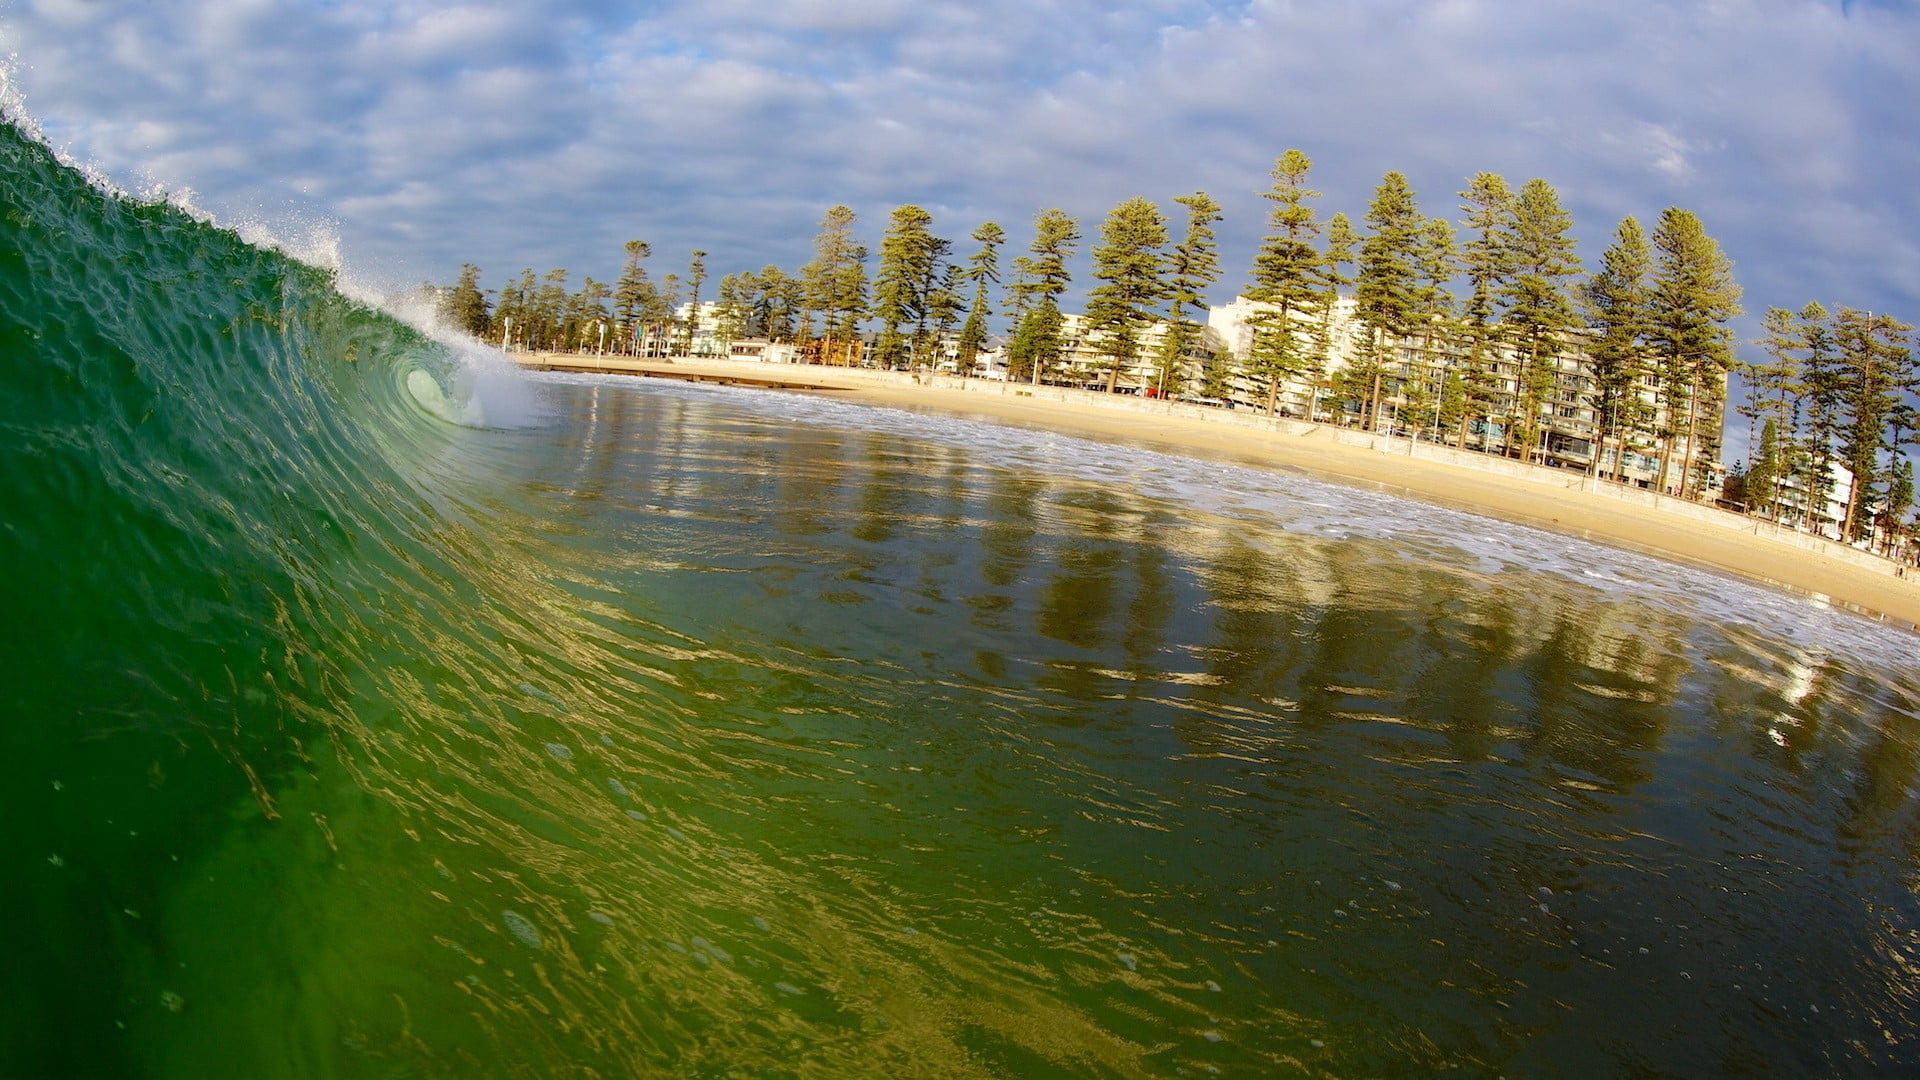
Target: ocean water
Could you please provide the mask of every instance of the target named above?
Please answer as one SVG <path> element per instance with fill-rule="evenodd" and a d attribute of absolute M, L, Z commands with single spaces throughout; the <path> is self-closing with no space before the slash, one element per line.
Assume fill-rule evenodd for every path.
<path fill-rule="evenodd" d="M 1877 1075 L 1920 1066 L 1914 635 L 1812 601 L 1578 541 L 1308 479 L 817 397 L 585 378 L 519 379 L 343 295 L 331 276 L 171 209 L 105 194 L 12 127 L 0 129 L 0 499 L 0 933 L 0 1077 L 716 1076 Z"/>

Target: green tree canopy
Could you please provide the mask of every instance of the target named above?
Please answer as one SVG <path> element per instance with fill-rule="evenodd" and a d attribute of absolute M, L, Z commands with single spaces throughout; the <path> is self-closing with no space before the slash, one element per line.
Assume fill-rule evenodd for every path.
<path fill-rule="evenodd" d="M 1627 434 L 1642 427 L 1651 415 L 1639 391 L 1647 374 L 1646 345 L 1651 326 L 1651 252 L 1644 232 L 1635 217 L 1628 216 L 1617 225 L 1612 245 L 1603 253 L 1601 265 L 1579 293 L 1591 336 L 1587 349 L 1593 385 L 1587 400 L 1594 411 L 1599 444 L 1618 437 L 1615 472 L 1618 477 L 1626 448 Z M 1596 451 L 1594 461 L 1596 469 L 1601 455 Z"/>
<path fill-rule="evenodd" d="M 1221 207 L 1203 190 L 1176 198 L 1175 202 L 1188 210 L 1188 222 L 1183 238 L 1170 250 L 1167 261 L 1168 309 L 1169 325 L 1158 360 L 1157 390 L 1176 395 L 1181 390 L 1182 360 L 1188 353 L 1198 332 L 1189 313 L 1206 310 L 1206 289 L 1220 277 L 1216 240 L 1212 225 L 1222 218 Z"/>
<path fill-rule="evenodd" d="M 489 304 L 479 285 L 480 268 L 475 264 L 467 263 L 462 266 L 456 283 L 443 299 L 439 317 L 450 326 L 478 338 L 486 335 L 489 327 Z"/>
<path fill-rule="evenodd" d="M 989 289 L 1000 281 L 998 249 L 1005 240 L 1004 230 L 995 222 L 984 222 L 969 237 L 981 246 L 968 260 L 965 276 L 975 287 L 973 301 L 959 335 L 957 365 L 959 372 L 963 377 L 971 374 L 975 363 L 986 342 L 988 321 L 993 313 Z"/>
<path fill-rule="evenodd" d="M 1541 407 L 1556 378 L 1557 358 L 1566 335 L 1578 322 L 1569 289 L 1570 281 L 1581 269 L 1571 234 L 1572 218 L 1561 206 L 1556 190 L 1542 178 L 1527 180 L 1514 200 L 1505 235 L 1507 280 L 1498 295 L 1504 307 L 1504 319 L 1520 352 L 1519 400 L 1516 426 L 1519 448 L 1528 458 L 1540 449 Z"/>
<path fill-rule="evenodd" d="M 1365 219 L 1370 232 L 1359 244 L 1359 264 L 1354 296 L 1356 315 L 1367 331 L 1367 343 L 1346 373 L 1348 396 L 1361 399 L 1365 427 L 1372 428 L 1377 420 L 1378 404 L 1384 388 L 1387 342 L 1412 335 L 1418 309 L 1419 262 L 1426 220 L 1417 210 L 1415 195 L 1402 173 L 1388 172 L 1377 188 Z"/>
<path fill-rule="evenodd" d="M 802 279 L 808 314 L 803 314 L 802 327 L 810 332 L 810 312 L 820 313 L 822 325 L 821 361 L 844 365 L 851 362 L 860 322 L 865 317 L 867 304 L 865 265 L 867 251 L 851 234 L 857 215 L 843 204 L 829 208 L 821 223 L 821 230 L 814 241 L 815 257 L 803 268 Z"/>
<path fill-rule="evenodd" d="M 1093 277 L 1100 282 L 1089 291 L 1087 310 L 1089 328 L 1108 358 L 1107 391 L 1116 392 L 1120 370 L 1133 366 L 1138 357 L 1143 328 L 1157 318 L 1157 307 L 1170 293 L 1164 274 L 1163 249 L 1167 242 L 1166 219 L 1152 201 L 1137 196 L 1119 203 L 1109 214 L 1102 226 L 1102 243 L 1093 249 Z"/>
<path fill-rule="evenodd" d="M 1326 263 L 1316 246 L 1322 230 L 1308 201 L 1321 195 L 1307 186 L 1311 160 L 1298 149 L 1288 149 L 1271 169 L 1272 186 L 1262 195 L 1270 202 L 1269 231 L 1256 253 L 1246 298 L 1262 306 L 1249 319 L 1250 338 L 1247 372 L 1266 382 L 1266 412 L 1274 412 L 1281 381 L 1302 376 L 1311 366 L 1310 334 L 1301 332 L 1300 318 L 1311 319 L 1329 275 Z"/>
<path fill-rule="evenodd" d="M 1740 289 L 1733 279 L 1731 264 L 1692 212 L 1672 207 L 1664 210 L 1652 236 L 1656 260 L 1651 309 L 1651 334 L 1664 413 L 1665 444 L 1659 478 L 1662 491 L 1668 489 L 1675 442 L 1682 432 L 1688 437 L 1680 484 L 1683 495 L 1698 490 L 1692 467 L 1700 440 L 1700 422 L 1703 411 L 1712 414 L 1716 432 L 1718 397 L 1733 359 L 1729 321 L 1740 314 Z"/>
<path fill-rule="evenodd" d="M 875 343 L 875 363 L 884 368 L 906 367 L 908 336 L 902 333 L 901 327 L 921 321 L 927 312 L 928 283 L 935 270 L 937 241 L 930 230 L 932 214 L 917 205 L 907 204 L 895 208 L 881 242 L 878 267 L 873 282 L 873 313 L 880 322 L 880 331 Z"/>
<path fill-rule="evenodd" d="M 649 279 L 644 263 L 651 253 L 651 246 L 643 240 L 630 240 L 624 245 L 625 262 L 613 290 L 613 315 L 624 346 L 630 349 L 636 346 L 639 328 L 650 321 L 657 299 L 657 290 Z"/>
<path fill-rule="evenodd" d="M 1020 276 L 1011 288 L 1020 314 L 1009 356 L 1013 376 L 1029 375 L 1037 384 L 1048 366 L 1056 362 L 1061 349 L 1060 332 L 1065 322 L 1058 308 L 1058 300 L 1072 280 L 1067 264 L 1081 237 L 1077 220 L 1057 208 L 1048 208 L 1035 217 L 1035 237 L 1027 254 L 1015 262 Z"/>

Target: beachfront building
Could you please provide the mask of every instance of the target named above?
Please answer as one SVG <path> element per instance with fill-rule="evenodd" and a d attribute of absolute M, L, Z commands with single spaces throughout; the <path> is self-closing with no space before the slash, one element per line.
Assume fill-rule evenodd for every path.
<path fill-rule="evenodd" d="M 1842 463 L 1834 461 L 1828 463 L 1825 484 L 1809 486 L 1807 474 L 1795 470 L 1777 480 L 1772 499 L 1761 515 L 1800 530 L 1834 538 L 1840 537 L 1846 516 L 1846 501 L 1852 486 L 1853 472 Z"/>
<path fill-rule="evenodd" d="M 1255 328 L 1262 317 L 1277 317 L 1277 308 L 1237 296 L 1228 304 L 1207 309 L 1207 326 L 1219 339 L 1229 359 L 1225 396 L 1238 405 L 1267 410 L 1284 417 L 1322 422 L 1341 422 L 1345 417 L 1337 411 L 1331 376 L 1357 356 L 1362 343 L 1355 336 L 1360 330 L 1352 297 L 1339 297 L 1329 313 L 1292 311 L 1290 321 L 1303 356 L 1302 371 L 1298 377 L 1277 379 L 1256 374 L 1248 363 L 1253 351 Z"/>
<path fill-rule="evenodd" d="M 728 343 L 728 359 L 745 362 L 794 364 L 804 362 L 804 355 L 800 345 L 784 342 L 775 342 L 763 337 L 737 338 Z"/>
<path fill-rule="evenodd" d="M 962 372 L 960 361 L 960 336 L 958 330 L 951 330 L 939 335 L 928 355 L 929 366 L 940 373 L 962 375 L 966 377 L 1006 380 L 1008 361 L 1005 349 L 1005 339 L 995 335 L 989 335 L 984 344 L 976 353 L 969 371 Z"/>
<path fill-rule="evenodd" d="M 1113 342 L 1105 332 L 1093 329 L 1085 314 L 1064 314 L 1061 332 L 1061 354 L 1042 376 L 1045 382 L 1079 386 L 1092 390 L 1108 390 L 1110 382 L 1116 392 L 1152 396 L 1200 396 L 1208 383 L 1210 370 L 1226 352 L 1225 340 L 1208 325 L 1195 326 L 1181 353 L 1171 365 L 1162 361 L 1171 327 L 1167 322 L 1157 321 L 1142 328 L 1133 359 L 1114 372 Z"/>
<path fill-rule="evenodd" d="M 1664 475 L 1667 491 L 1678 493 L 1689 465 L 1696 475 L 1695 491 L 1716 491 L 1723 477 L 1719 457 L 1724 383 L 1702 394 L 1690 441 L 1686 415 L 1664 416 L 1661 397 L 1649 379 L 1635 389 L 1651 420 L 1621 443 L 1620 426 L 1595 412 L 1596 381 L 1580 335 L 1562 337 L 1555 352 L 1541 357 L 1530 386 L 1522 385 L 1530 366 L 1520 348 L 1512 342 L 1496 342 L 1476 362 L 1468 336 L 1431 333 L 1383 341 L 1376 358 L 1352 297 L 1342 297 L 1324 311 L 1290 313 L 1301 356 L 1295 373 L 1283 376 L 1257 374 L 1250 367 L 1255 330 L 1261 318 L 1277 318 L 1277 309 L 1237 296 L 1232 303 L 1209 310 L 1208 323 L 1231 352 L 1233 373 L 1226 390 L 1236 404 L 1318 423 L 1334 423 L 1520 458 L 1651 489 L 1662 481 L 1662 451 L 1672 450 Z M 1669 444 L 1647 433 L 1677 431 Z M 1596 446 L 1601 430 L 1610 430 L 1605 446 Z"/>
<path fill-rule="evenodd" d="M 698 358 L 719 358 L 729 356 L 731 343 L 741 332 L 733 319 L 729 319 L 726 305 L 714 300 L 705 300 L 696 306 L 690 302 L 682 302 L 674 311 L 674 325 L 658 335 L 670 355 L 688 355 Z"/>

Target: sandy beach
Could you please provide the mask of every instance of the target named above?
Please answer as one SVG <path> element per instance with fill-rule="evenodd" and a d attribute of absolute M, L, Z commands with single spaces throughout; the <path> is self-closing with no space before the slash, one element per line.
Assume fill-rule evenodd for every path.
<path fill-rule="evenodd" d="M 1050 387 L 856 369 L 705 360 L 637 361 L 613 357 L 525 354 L 516 358 L 525 366 L 553 370 L 585 370 L 722 381 L 779 392 L 821 392 L 879 406 L 959 415 L 1255 467 L 1286 470 L 1397 493 L 1406 497 L 1566 533 L 1779 586 L 1912 629 L 1920 626 L 1920 574 L 1897 575 L 1891 561 L 1754 519 L 1589 479 L 1579 474 L 1536 468 L 1406 440 L 1228 410 Z"/>

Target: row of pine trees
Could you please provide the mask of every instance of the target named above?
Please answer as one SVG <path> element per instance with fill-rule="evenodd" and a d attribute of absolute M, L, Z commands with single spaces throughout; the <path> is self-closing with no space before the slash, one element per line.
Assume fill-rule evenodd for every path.
<path fill-rule="evenodd" d="M 1905 450 L 1920 445 L 1920 412 L 1914 404 L 1920 385 L 1911 326 L 1887 315 L 1843 307 L 1831 312 L 1818 302 L 1794 311 L 1770 307 L 1763 316 L 1763 359 L 1741 366 L 1747 393 L 1739 411 L 1749 425 L 1750 456 L 1742 482 L 1744 500 L 1759 514 L 1803 525 L 1807 506 L 1837 496 L 1844 508 L 1839 534 L 1850 541 L 1865 538 L 1876 524 L 1890 550 L 1907 533 L 1915 498 L 1912 463 Z M 1846 469 L 1847 490 L 1833 492 L 1835 464 Z"/>
<path fill-rule="evenodd" d="M 1551 184 L 1535 178 L 1515 189 L 1499 174 L 1479 172 L 1458 195 L 1459 223 L 1423 214 L 1403 174 L 1382 177 L 1358 230 L 1343 212 L 1320 218 L 1307 155 L 1289 149 L 1272 167 L 1267 226 L 1239 294 L 1260 304 L 1246 355 L 1224 357 L 1201 373 L 1203 393 L 1220 394 L 1231 377 L 1256 387 L 1271 412 L 1284 385 L 1321 387 L 1371 428 L 1388 396 L 1403 404 L 1398 422 L 1466 447 L 1469 430 L 1507 430 L 1502 452 L 1537 454 L 1562 358 L 1577 349 L 1601 446 L 1659 454 L 1659 489 L 1700 497 L 1724 413 L 1727 375 L 1736 365 L 1730 322 L 1743 313 L 1730 262 L 1693 212 L 1668 207 L 1648 232 L 1634 216 L 1620 222 L 1594 271 L 1584 272 L 1568 214 Z M 906 368 L 938 363 L 953 340 L 963 374 L 987 346 L 991 322 L 1003 319 L 1010 378 L 1039 381 L 1061 361 L 1070 266 L 1083 239 L 1079 220 L 1055 207 L 1035 215 L 1032 239 L 1002 282 L 1003 227 L 983 222 L 960 254 L 923 207 L 904 204 L 891 212 L 875 259 L 855 233 L 856 213 L 842 204 L 825 213 L 808 262 L 792 274 L 776 266 L 722 276 L 715 288 L 723 339 L 757 337 L 800 345 L 814 362 Z M 1752 463 L 1738 478 L 1753 511 L 1789 521 L 1828 488 L 1831 463 L 1851 469 L 1846 536 L 1903 518 L 1913 502 L 1904 450 L 1920 441 L 1911 402 L 1917 386 L 1908 327 L 1889 317 L 1810 306 L 1797 313 L 1768 311 L 1765 361 L 1743 367 Z M 1215 231 L 1222 207 L 1203 190 L 1172 200 L 1184 213 L 1174 222 L 1147 198 L 1129 198 L 1110 210 L 1089 253 L 1088 338 L 1102 350 L 1105 386 L 1118 390 L 1120 374 L 1150 360 L 1168 391 L 1178 390 L 1212 287 L 1222 278 Z M 569 292 L 566 271 L 524 272 L 489 300 L 471 263 L 443 297 L 448 320 L 480 337 L 544 349 L 688 354 L 695 328 L 674 313 L 704 300 L 707 252 L 694 250 L 684 274 L 648 275 L 649 244 L 628 241 L 621 273 L 611 286 L 588 278 Z M 1361 329 L 1358 348 L 1336 366 L 1330 314 L 1344 294 Z M 1155 357 L 1142 355 L 1155 324 L 1165 324 Z"/>

